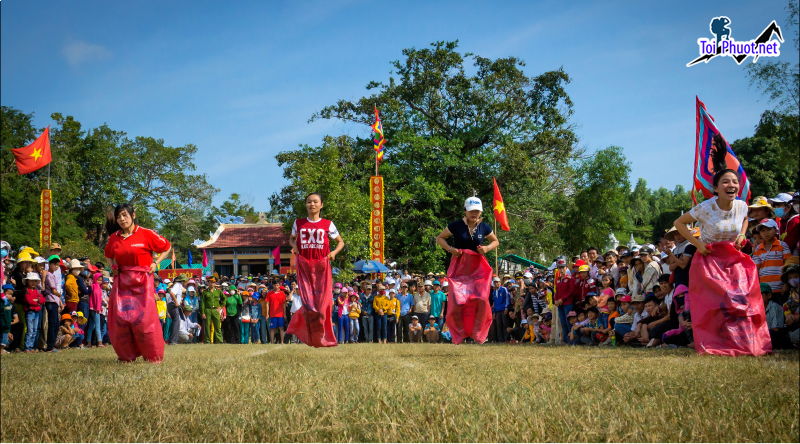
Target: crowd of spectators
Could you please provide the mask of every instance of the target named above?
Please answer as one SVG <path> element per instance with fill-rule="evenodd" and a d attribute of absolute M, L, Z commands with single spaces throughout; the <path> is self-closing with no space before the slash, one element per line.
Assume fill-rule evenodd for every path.
<path fill-rule="evenodd" d="M 558 256 L 549 269 L 531 269 L 494 276 L 489 299 L 493 315 L 488 341 L 500 343 L 562 343 L 574 345 L 654 347 L 693 347 L 691 300 L 702 295 L 689 294 L 690 266 L 698 250 L 674 228 L 653 244 L 602 250 L 592 246 L 573 257 Z M 2 353 L 64 350 L 102 347 L 109 343 L 107 323 L 109 292 L 114 280 L 103 263 L 61 255 L 61 245 L 54 243 L 43 256 L 30 247 L 21 247 L 14 257 L 12 247 L 3 241 Z M 294 275 L 220 276 L 178 276 L 173 280 L 154 277 L 154 292 L 167 345 L 190 343 L 297 343 L 297 339 L 283 333 L 302 303 Z M 447 281 L 443 273 L 414 274 L 400 271 L 386 275 L 362 276 L 350 282 L 334 283 L 332 321 L 338 343 L 445 343 L 451 341 L 447 325 Z M 742 251 L 752 256 L 757 268 L 773 349 L 797 347 L 800 317 L 798 246 L 798 195 L 782 194 L 772 199 L 757 196 L 749 206 L 747 240 Z M 693 228 L 692 236 L 699 236 L 699 229 Z"/>

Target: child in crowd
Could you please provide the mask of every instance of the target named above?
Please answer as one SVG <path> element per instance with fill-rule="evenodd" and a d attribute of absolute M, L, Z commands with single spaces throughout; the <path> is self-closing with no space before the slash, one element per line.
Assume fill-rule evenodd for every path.
<path fill-rule="evenodd" d="M 2 306 L 3 312 L 0 318 L 0 333 L 2 333 L 2 354 L 8 353 L 4 348 L 14 341 L 14 337 L 21 337 L 21 324 L 15 306 L 14 287 L 8 283 L 3 286 Z"/>
<path fill-rule="evenodd" d="M 606 328 L 599 316 L 599 310 L 595 307 L 590 307 L 587 312 L 587 318 L 588 322 L 586 326 L 581 329 L 582 336 L 581 341 L 586 344 L 593 345 L 597 345 L 607 340 L 608 339 L 608 335 L 604 333 Z"/>
<path fill-rule="evenodd" d="M 540 331 L 542 335 L 543 342 L 549 342 L 552 328 L 551 324 L 552 322 L 552 313 L 545 313 L 544 316 L 544 320 L 540 327 Z"/>
<path fill-rule="evenodd" d="M 167 309 L 167 305 L 165 299 L 166 291 L 160 288 L 157 292 L 156 297 L 156 305 L 160 322 L 162 327 L 162 331 L 166 332 L 168 327 L 166 324 L 166 320 L 168 316 Z"/>
<path fill-rule="evenodd" d="M 613 299 L 615 295 L 615 291 L 613 287 L 614 282 L 613 277 L 609 274 L 605 274 L 600 279 L 602 288 L 599 290 L 599 294 L 597 300 L 597 306 L 601 313 L 608 313 L 608 310 L 606 308 L 606 304 L 609 299 Z"/>
<path fill-rule="evenodd" d="M 360 330 L 360 321 L 361 307 L 359 301 L 359 296 L 355 289 L 351 289 L 349 294 L 348 315 L 349 319 L 350 339 L 350 343 L 357 343 L 358 341 Z"/>
<path fill-rule="evenodd" d="M 28 353 L 36 352 L 35 346 L 40 324 L 40 320 L 45 300 L 38 288 L 41 279 L 37 273 L 31 272 L 27 274 L 24 280 L 26 286 L 25 293 L 25 315 L 27 330 L 25 337 L 24 351 Z"/>
<path fill-rule="evenodd" d="M 55 344 L 55 349 L 68 349 L 76 333 L 71 316 L 68 314 L 63 314 L 61 317 L 61 325 L 59 329 Z"/>
<path fill-rule="evenodd" d="M 337 326 L 337 334 L 338 343 L 341 344 L 348 342 L 349 336 L 349 313 L 348 306 L 349 296 L 348 296 L 350 288 L 344 287 L 337 296 L 336 301 L 338 319 Z"/>
<path fill-rule="evenodd" d="M 426 340 L 430 343 L 438 343 L 439 339 L 439 327 L 436 321 L 436 317 L 430 314 L 429 318 L 428 323 L 425 327 L 423 334 L 424 334 Z"/>
<path fill-rule="evenodd" d="M 773 291 L 779 297 L 784 283 L 780 279 L 782 268 L 786 261 L 791 255 L 788 245 L 778 239 L 779 231 L 777 223 L 774 219 L 763 219 L 756 228 L 763 241 L 755 250 L 752 258 L 758 269 L 759 277 L 759 282 L 769 284 Z"/>
<path fill-rule="evenodd" d="M 411 319 L 411 323 L 409 325 L 409 338 L 411 343 L 421 343 L 423 334 L 423 328 L 419 321 L 418 316 L 413 315 Z"/>
<path fill-rule="evenodd" d="M 784 312 L 782 306 L 771 300 L 773 295 L 772 287 L 766 283 L 760 283 L 760 289 L 765 310 L 767 325 L 771 339 L 772 349 L 782 349 L 791 347 L 788 335 L 785 329 L 786 324 Z"/>

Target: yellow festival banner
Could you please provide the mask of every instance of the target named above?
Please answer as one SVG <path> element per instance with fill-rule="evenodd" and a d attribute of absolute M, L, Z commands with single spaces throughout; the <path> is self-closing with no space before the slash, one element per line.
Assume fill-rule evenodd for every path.
<path fill-rule="evenodd" d="M 370 230 L 370 238 L 371 260 L 379 261 L 384 264 L 384 217 L 383 213 L 384 201 L 384 193 L 383 180 L 382 176 L 372 176 L 370 180 L 371 209 Z"/>
<path fill-rule="evenodd" d="M 40 230 L 40 247 L 46 247 L 52 244 L 52 208 L 51 189 L 43 189 L 41 196 L 41 207 Z"/>

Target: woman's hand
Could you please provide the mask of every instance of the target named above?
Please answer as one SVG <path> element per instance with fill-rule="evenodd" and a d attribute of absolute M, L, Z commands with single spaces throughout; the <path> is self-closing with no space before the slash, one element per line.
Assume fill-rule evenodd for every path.
<path fill-rule="evenodd" d="M 458 257 L 462 256 L 463 252 L 462 254 L 461 250 L 450 247 L 449 251 L 454 257 Z M 480 248 L 479 246 L 479 252 L 480 250 L 481 246 Z"/>
<path fill-rule="evenodd" d="M 149 274 L 154 274 L 157 268 L 156 263 L 152 263 L 150 267 L 150 271 Z M 115 275 L 119 274 L 118 273 L 118 270 L 117 269 Z"/>
<path fill-rule="evenodd" d="M 328 256 L 328 257 L 330 261 L 334 261 L 335 259 L 336 253 L 334 252 L 330 252 Z"/>
<path fill-rule="evenodd" d="M 745 236 L 741 233 L 736 239 L 734 242 L 734 246 L 737 250 L 741 250 L 746 244 L 747 240 Z"/>
<path fill-rule="evenodd" d="M 477 248 L 477 252 L 482 255 L 484 255 L 486 254 L 486 250 L 484 246 L 480 245 Z"/>
<path fill-rule="evenodd" d="M 700 245 L 697 249 L 698 253 L 702 254 L 703 256 L 707 255 L 712 251 L 708 248 L 707 247 L 707 243 L 700 241 Z"/>

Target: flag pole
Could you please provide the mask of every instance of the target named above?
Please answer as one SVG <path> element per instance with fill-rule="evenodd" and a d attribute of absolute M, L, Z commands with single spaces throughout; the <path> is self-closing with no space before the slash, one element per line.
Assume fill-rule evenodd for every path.
<path fill-rule="evenodd" d="M 495 248 L 495 268 L 498 275 L 499 277 L 500 271 L 499 273 L 498 256 L 497 248 Z M 494 225 L 494 230 L 496 236 L 497 230 L 497 220 L 495 216 Z"/>

